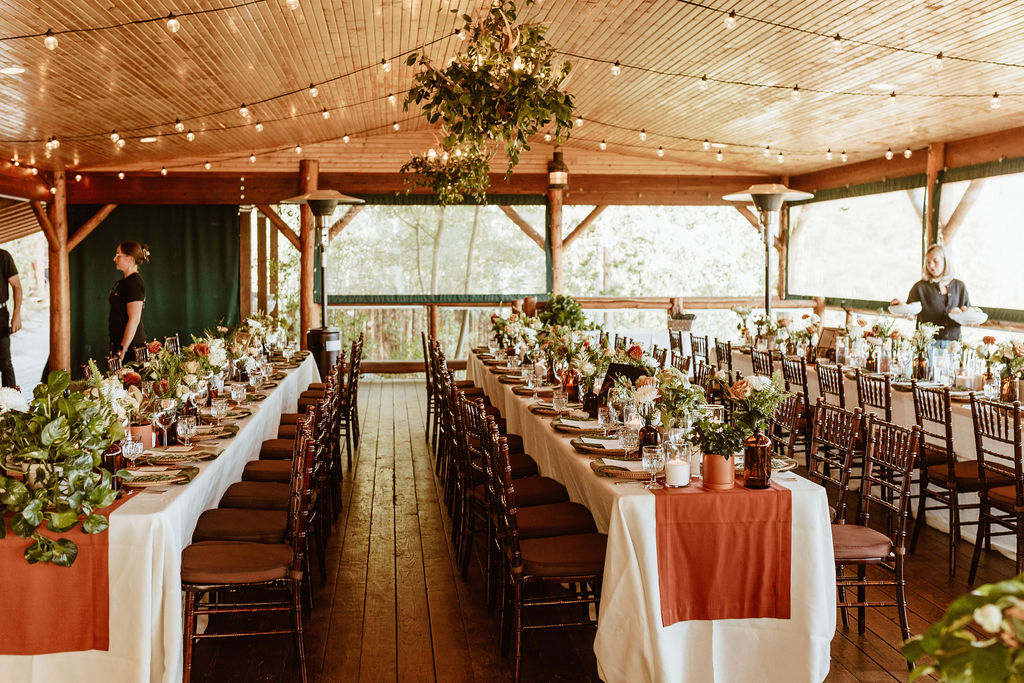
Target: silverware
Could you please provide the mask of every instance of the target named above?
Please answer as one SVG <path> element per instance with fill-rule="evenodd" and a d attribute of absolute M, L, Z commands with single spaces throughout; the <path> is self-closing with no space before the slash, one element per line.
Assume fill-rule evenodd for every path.
<path fill-rule="evenodd" d="M 647 482 L 644 480 L 627 480 L 623 481 L 619 481 L 613 483 L 616 485 L 631 484 L 642 484 Z"/>

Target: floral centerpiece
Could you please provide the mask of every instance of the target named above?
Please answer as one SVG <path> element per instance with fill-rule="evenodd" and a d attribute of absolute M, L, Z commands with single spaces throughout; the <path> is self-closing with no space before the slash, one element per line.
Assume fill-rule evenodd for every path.
<path fill-rule="evenodd" d="M 79 525 L 85 533 L 100 533 L 108 527 L 107 519 L 98 510 L 112 504 L 116 497 L 110 473 L 100 468 L 103 452 L 125 434 L 114 405 L 107 397 L 114 385 L 104 385 L 98 374 L 92 379 L 95 396 L 71 387 L 69 373 L 56 370 L 34 389 L 32 402 L 27 404 L 16 390 L 0 389 L 0 458 L 6 474 L 0 475 L 0 537 L 6 536 L 8 515 L 11 529 L 19 537 L 33 540 L 23 553 L 28 563 L 49 562 L 59 566 L 71 566 L 77 557 L 78 547 L 70 538 L 55 538 L 44 531 L 62 535 Z"/>
<path fill-rule="evenodd" d="M 950 682 L 1001 681 L 1020 681 L 1022 677 L 1021 669 L 1024 664 L 1024 573 L 1014 578 L 979 587 L 953 601 L 942 618 L 923 633 L 906 640 L 901 649 L 905 657 L 912 663 L 929 656 L 932 661 L 917 665 L 909 675 L 908 681 L 912 682 L 924 676 L 933 675 Z"/>
<path fill-rule="evenodd" d="M 624 350 L 616 350 L 614 356 L 614 362 L 625 364 L 644 369 L 648 374 L 652 374 L 658 367 L 657 361 L 651 355 L 647 354 L 641 346 L 635 344 Z"/>
<path fill-rule="evenodd" d="M 786 394 L 780 373 L 776 371 L 772 377 L 754 375 L 737 380 L 728 390 L 727 396 L 735 405 L 733 412 L 734 421 L 750 434 L 760 431 L 766 431 L 768 422 Z"/>
<path fill-rule="evenodd" d="M 1005 379 L 1021 379 L 1024 375 L 1024 343 L 1017 341 L 1007 341 L 997 347 L 995 354 L 995 360 L 1002 364 L 1001 378 Z"/>
<path fill-rule="evenodd" d="M 538 316 L 542 324 L 546 326 L 557 326 L 566 327 L 572 330 L 586 330 L 593 329 L 593 325 L 587 318 L 580 305 L 572 296 L 558 294 L 551 297 L 538 312 Z"/>
<path fill-rule="evenodd" d="M 912 377 L 921 380 L 927 379 L 928 371 L 928 357 L 931 346 L 939 329 L 937 325 L 925 322 L 917 325 L 915 332 L 911 340 L 914 355 L 913 370 Z"/>
<path fill-rule="evenodd" d="M 706 402 L 704 391 L 699 387 L 690 383 L 687 377 L 675 367 L 668 367 L 658 372 L 655 378 L 659 393 L 657 404 L 657 409 L 660 415 L 662 426 L 667 429 L 680 428 L 686 429 L 692 426 L 700 414 L 700 406 Z"/>
<path fill-rule="evenodd" d="M 736 314 L 740 319 L 737 325 L 737 329 L 740 333 L 741 339 L 741 343 L 750 345 L 750 328 L 752 312 L 752 308 L 748 306 L 736 305 L 731 308 L 732 312 Z"/>
<path fill-rule="evenodd" d="M 991 375 L 994 365 L 999 362 L 998 352 L 999 348 L 995 337 L 991 335 L 985 335 L 979 343 L 974 348 L 975 354 L 984 362 L 985 366 L 986 375 Z"/>
<path fill-rule="evenodd" d="M 774 344 L 775 342 L 778 330 L 778 326 L 777 321 L 763 314 L 754 319 L 756 334 L 757 339 L 762 339 Z"/>

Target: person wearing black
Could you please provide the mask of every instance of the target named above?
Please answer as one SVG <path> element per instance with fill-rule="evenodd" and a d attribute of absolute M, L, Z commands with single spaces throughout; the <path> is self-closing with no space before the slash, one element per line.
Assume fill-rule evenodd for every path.
<path fill-rule="evenodd" d="M 122 243 L 117 247 L 114 258 L 115 267 L 122 273 L 123 278 L 115 283 L 109 295 L 110 310 L 108 322 L 111 355 L 124 360 L 126 352 L 130 349 L 146 343 L 146 335 L 142 320 L 142 315 L 145 299 L 145 285 L 138 271 L 139 266 L 150 258 L 148 246 L 132 241 Z"/>
<path fill-rule="evenodd" d="M 965 285 L 961 280 L 952 277 L 952 271 L 945 248 L 940 245 L 933 245 L 926 251 L 923 278 L 912 286 L 907 299 L 908 303 L 919 301 L 923 307 L 917 317 L 917 323 L 932 323 L 939 326 L 934 345 L 943 349 L 961 338 L 961 326 L 949 317 L 949 311 L 955 307 L 963 308 L 971 305 Z"/>
<path fill-rule="evenodd" d="M 19 274 L 11 254 L 5 250 L 0 249 L 0 303 L 0 373 L 3 387 L 17 387 L 11 355 L 10 335 L 19 331 L 22 327 L 21 316 L 22 290 Z M 7 303 L 9 298 L 13 298 L 13 311 L 9 310 Z M 10 287 L 11 297 L 7 295 Z"/>

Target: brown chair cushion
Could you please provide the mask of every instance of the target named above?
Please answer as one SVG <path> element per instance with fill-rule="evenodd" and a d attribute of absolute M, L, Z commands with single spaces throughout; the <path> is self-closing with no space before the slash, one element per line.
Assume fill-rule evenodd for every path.
<path fill-rule="evenodd" d="M 230 485 L 220 501 L 219 507 L 273 510 L 287 510 L 290 496 L 290 485 L 272 482 L 260 482 L 242 481 Z"/>
<path fill-rule="evenodd" d="M 262 582 L 286 578 L 289 574 L 293 553 L 290 545 L 221 541 L 204 541 L 187 546 L 182 553 L 181 580 L 183 584 L 207 585 L 212 584 L 238 584 Z"/>
<path fill-rule="evenodd" d="M 460 388 L 460 391 L 462 391 L 463 395 L 469 398 L 474 398 L 483 397 L 484 395 L 483 389 L 479 387 L 467 387 L 465 388 Z"/>
<path fill-rule="evenodd" d="M 1005 485 L 988 488 L 988 493 L 989 499 L 992 504 L 1004 510 L 1013 511 L 1016 504 L 1016 489 L 1015 485 Z"/>
<path fill-rule="evenodd" d="M 280 424 L 278 431 L 278 439 L 286 439 L 293 440 L 297 432 L 297 424 Z"/>
<path fill-rule="evenodd" d="M 971 461 L 958 461 L 954 467 L 954 474 L 958 491 L 980 491 L 979 469 L 977 461 Z M 948 465 L 944 461 L 942 464 L 932 465 L 927 468 L 927 474 L 930 481 L 947 488 L 949 487 Z"/>
<path fill-rule="evenodd" d="M 514 480 L 515 493 L 515 500 L 517 508 L 567 501 L 569 497 L 564 486 L 550 478 L 538 476 L 532 476 Z M 475 486 L 474 495 L 479 502 L 486 502 L 486 495 L 483 484 Z"/>
<path fill-rule="evenodd" d="M 509 458 L 511 469 L 512 477 L 518 479 L 531 476 L 538 474 L 538 469 L 535 461 L 527 454 L 519 452 L 509 453 Z"/>
<path fill-rule="evenodd" d="M 272 510 L 258 510 L 234 508 L 218 508 L 205 511 L 199 518 L 192 538 L 193 542 L 220 540 L 226 540 L 262 543 L 282 543 L 286 540 L 287 526 L 287 512 Z"/>
<path fill-rule="evenodd" d="M 597 531 L 591 514 L 585 506 L 571 502 L 563 502 L 520 508 L 517 512 L 519 535 L 521 539 L 571 535 L 592 533 Z"/>
<path fill-rule="evenodd" d="M 300 392 L 300 397 L 307 397 L 322 398 L 325 392 L 325 389 L 308 389 Z"/>
<path fill-rule="evenodd" d="M 293 425 L 298 423 L 303 416 L 304 418 L 304 413 L 283 413 L 281 416 L 280 424 L 291 424 Z"/>
<path fill-rule="evenodd" d="M 523 453 L 525 450 L 522 436 L 515 434 L 505 434 L 508 447 L 510 453 Z"/>
<path fill-rule="evenodd" d="M 312 406 L 316 406 L 322 397 L 318 398 L 310 397 L 300 397 L 298 400 L 298 408 L 304 413 L 306 408 Z"/>
<path fill-rule="evenodd" d="M 326 384 L 322 382 L 312 382 L 308 385 L 307 390 L 323 390 L 326 388 Z"/>
<path fill-rule="evenodd" d="M 947 455 L 945 447 L 935 444 L 926 443 L 922 445 L 921 452 L 919 456 L 918 468 L 929 468 L 934 465 L 945 464 L 947 460 Z"/>
<path fill-rule="evenodd" d="M 581 534 L 523 540 L 520 544 L 524 573 L 533 576 L 555 577 L 562 576 L 599 576 L 603 575 L 607 538 L 604 534 L 588 533 Z"/>
<path fill-rule="evenodd" d="M 855 525 L 832 524 L 832 531 L 835 560 L 868 560 L 888 557 L 892 544 L 888 536 L 867 527 Z"/>
<path fill-rule="evenodd" d="M 248 462 L 245 466 L 242 476 L 243 481 L 290 483 L 292 460 L 258 460 Z"/>
<path fill-rule="evenodd" d="M 294 438 L 279 438 L 264 441 L 261 447 L 260 458 L 264 460 L 290 460 L 293 456 Z"/>
<path fill-rule="evenodd" d="M 476 385 L 470 380 L 456 380 L 454 385 L 460 389 L 476 388 Z"/>

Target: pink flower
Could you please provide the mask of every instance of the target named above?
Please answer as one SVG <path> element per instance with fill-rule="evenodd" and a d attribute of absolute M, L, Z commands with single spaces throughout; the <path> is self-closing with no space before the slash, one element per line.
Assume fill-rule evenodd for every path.
<path fill-rule="evenodd" d="M 519 316 L 515 313 L 511 313 L 508 319 L 508 322 L 513 323 L 517 321 Z"/>
<path fill-rule="evenodd" d="M 983 337 L 982 342 L 987 345 L 994 345 L 996 342 L 996 338 L 991 335 L 987 335 Z"/>
<path fill-rule="evenodd" d="M 902 336 L 899 330 L 893 330 L 889 335 L 889 337 L 893 340 L 897 340 L 901 339 Z"/>
<path fill-rule="evenodd" d="M 737 400 L 743 400 L 749 397 L 753 390 L 751 383 L 745 378 L 737 381 L 730 388 L 730 395 Z"/>
<path fill-rule="evenodd" d="M 641 360 L 643 356 L 643 350 L 641 346 L 637 345 L 634 345 L 628 348 L 627 354 L 635 360 Z"/>
<path fill-rule="evenodd" d="M 637 388 L 645 386 L 650 386 L 655 384 L 655 378 L 650 376 L 640 376 L 636 381 L 635 385 Z"/>

